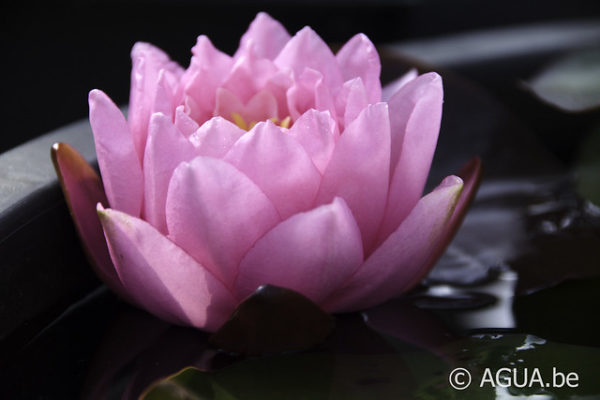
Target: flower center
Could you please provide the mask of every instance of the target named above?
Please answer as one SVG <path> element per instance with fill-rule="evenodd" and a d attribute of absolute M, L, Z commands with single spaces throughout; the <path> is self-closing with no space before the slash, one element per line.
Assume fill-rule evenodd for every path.
<path fill-rule="evenodd" d="M 230 115 L 233 121 L 238 127 L 247 131 L 251 130 L 259 121 L 251 121 L 248 125 L 241 114 L 234 112 Z M 288 129 L 291 124 L 291 118 L 292 117 L 288 116 L 281 120 L 276 117 L 272 117 L 268 119 L 276 125 L 280 126 L 280 127 Z"/>

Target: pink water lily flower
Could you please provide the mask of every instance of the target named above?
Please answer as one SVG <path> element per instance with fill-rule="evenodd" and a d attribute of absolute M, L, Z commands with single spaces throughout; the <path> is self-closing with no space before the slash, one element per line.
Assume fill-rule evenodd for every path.
<path fill-rule="evenodd" d="M 78 228 L 101 279 L 123 298 L 168 321 L 214 331 L 221 326 L 240 302 L 264 283 L 280 286 L 300 292 L 328 312 L 342 312 L 363 309 L 399 295 L 414 287 L 428 272 L 453 235 L 474 190 L 479 173 L 478 161 L 471 162 L 462 178 L 449 175 L 432 192 L 422 197 L 440 127 L 443 94 L 441 77 L 433 72 L 418 76 L 414 70 L 382 90 L 380 82 L 380 60 L 374 46 L 364 34 L 354 36 L 335 54 L 308 26 L 292 36 L 268 15 L 260 12 L 244 35 L 233 57 L 218 51 L 205 36 L 198 37 L 188 69 L 184 69 L 151 44 L 139 43 L 134 46 L 128 119 L 104 93 L 96 89 L 89 94 L 90 117 L 104 189 L 93 172 L 67 145 L 55 145 L 54 158 Z"/>

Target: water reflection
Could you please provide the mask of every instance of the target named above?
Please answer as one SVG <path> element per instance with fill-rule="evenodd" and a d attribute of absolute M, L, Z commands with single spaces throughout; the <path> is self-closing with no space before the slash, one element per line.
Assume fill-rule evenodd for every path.
<path fill-rule="evenodd" d="M 506 269 L 499 273 L 495 279 L 487 282 L 476 287 L 476 295 L 486 294 L 495 301 L 473 308 L 466 306 L 461 310 L 455 313 L 451 317 L 451 323 L 464 331 L 484 329 L 511 329 L 516 327 L 516 321 L 513 312 L 513 300 L 517 279 L 517 274 L 513 271 Z M 426 293 L 456 303 L 456 296 L 475 296 L 472 291 L 474 289 L 466 289 L 463 287 L 454 287 L 447 285 L 436 285 L 430 287 Z"/>

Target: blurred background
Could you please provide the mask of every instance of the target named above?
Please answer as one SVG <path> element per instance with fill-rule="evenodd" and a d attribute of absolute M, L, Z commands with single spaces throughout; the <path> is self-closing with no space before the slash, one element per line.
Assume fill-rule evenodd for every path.
<path fill-rule="evenodd" d="M 35 3 L 29 2 L 5 2 L 0 12 L 0 51 L 3 60 L 0 75 L 2 92 L 0 153 L 42 134 L 87 116 L 87 93 L 95 87 L 104 90 L 120 105 L 128 101 L 130 63 L 129 52 L 135 41 L 148 41 L 162 48 L 185 67 L 189 62 L 190 50 L 199 34 L 207 34 L 216 46 L 229 54 L 236 49 L 239 38 L 258 11 L 264 10 L 284 23 L 290 34 L 309 24 L 329 43 L 343 43 L 356 32 L 364 32 L 379 46 L 400 42 L 416 42 L 417 51 L 421 41 L 433 38 L 449 38 L 480 31 L 569 22 L 595 24 L 600 16 L 600 3 L 596 0 L 548 0 L 543 2 L 516 0 L 493 1 L 457 0 L 283 1 L 231 1 L 154 0 L 150 1 L 72 1 Z M 531 39 L 527 33 L 523 33 L 500 55 L 489 39 L 475 44 L 468 42 L 452 52 L 459 60 L 454 60 L 454 68 L 508 99 L 511 104 L 511 91 L 538 70 L 547 52 L 535 50 L 541 45 L 531 42 L 526 51 L 514 52 L 514 47 Z M 495 52 L 493 59 L 462 60 L 461 56 L 470 57 L 474 46 L 476 52 Z M 427 48 L 425 56 L 433 56 L 432 63 L 448 64 L 448 60 L 435 59 L 436 48 Z M 553 145 L 566 161 L 571 155 L 559 145 Z M 520 60 L 499 63 L 499 55 L 505 61 L 517 54 Z"/>

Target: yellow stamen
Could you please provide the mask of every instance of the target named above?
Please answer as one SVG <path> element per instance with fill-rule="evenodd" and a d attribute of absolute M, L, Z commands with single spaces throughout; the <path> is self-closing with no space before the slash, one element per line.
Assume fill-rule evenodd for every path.
<path fill-rule="evenodd" d="M 291 117 L 289 116 L 288 116 L 284 118 L 279 125 L 283 128 L 289 129 L 291 121 Z"/>
<path fill-rule="evenodd" d="M 243 117 L 238 113 L 235 112 L 231 114 L 232 119 L 235 124 L 242 129 L 248 131 L 249 129 Z"/>
<path fill-rule="evenodd" d="M 245 121 L 241 114 L 235 112 L 231 114 L 232 121 L 240 128 L 246 131 L 250 130 L 260 121 L 251 121 L 249 125 Z M 283 128 L 289 129 L 291 122 L 291 118 L 292 117 L 288 116 L 281 121 L 276 117 L 272 117 L 268 119 L 276 125 L 278 125 Z"/>

